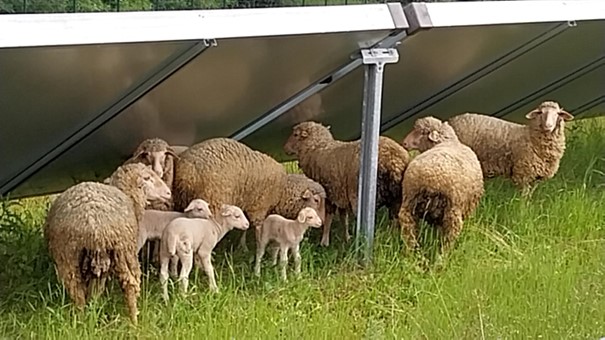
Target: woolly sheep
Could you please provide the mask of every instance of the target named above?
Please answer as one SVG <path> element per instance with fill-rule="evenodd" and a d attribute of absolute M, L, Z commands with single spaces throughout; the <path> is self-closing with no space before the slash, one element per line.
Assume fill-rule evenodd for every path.
<path fill-rule="evenodd" d="M 177 256 L 182 264 L 180 275 L 182 292 L 186 293 L 188 286 L 188 278 L 194 262 L 194 253 L 201 264 L 208 277 L 211 291 L 218 292 L 211 260 L 211 252 L 219 241 L 224 237 L 226 233 L 235 228 L 242 230 L 248 230 L 249 222 L 240 208 L 236 206 L 223 204 L 220 209 L 220 213 L 210 219 L 186 218 L 179 217 L 169 223 L 162 235 L 160 254 L 160 282 L 162 286 L 164 300 L 168 300 L 167 284 L 168 274 L 168 263 L 172 257 Z"/>
<path fill-rule="evenodd" d="M 529 120 L 528 126 L 507 121 L 486 115 L 467 113 L 450 118 L 448 122 L 455 131 L 460 141 L 471 148 L 476 154 L 481 164 L 484 177 L 489 178 L 499 176 L 510 178 L 517 188 L 521 191 L 523 196 L 530 196 L 535 188 L 538 181 L 552 178 L 558 170 L 560 161 L 565 149 L 565 137 L 564 130 L 565 122 L 573 119 L 572 115 L 561 108 L 557 102 L 551 101 L 544 101 L 535 109 L 527 113 L 525 117 Z"/>
<path fill-rule="evenodd" d="M 260 228 L 256 229 L 256 243 L 257 241 L 255 268 L 254 271 L 256 276 L 260 276 L 261 266 L 261 261 L 268 244 L 273 241 L 277 244 L 273 252 L 273 264 L 277 264 L 277 256 L 280 252 L 280 263 L 281 267 L 280 276 L 282 280 L 287 281 L 286 270 L 288 259 L 288 251 L 291 250 L 293 254 L 295 267 L 295 274 L 298 276 L 301 270 L 301 264 L 300 245 L 305 233 L 309 227 L 320 228 L 323 222 L 314 208 L 307 207 L 300 210 L 296 219 L 288 219 L 282 216 L 276 214 L 272 214 L 267 217 Z"/>
<path fill-rule="evenodd" d="M 124 164 L 137 163 L 142 163 L 146 165 L 150 165 L 155 173 L 162 178 L 169 188 L 172 188 L 174 167 L 174 160 L 178 158 L 177 154 L 167 142 L 159 138 L 143 140 L 136 149 L 131 158 L 129 158 Z"/>
<path fill-rule="evenodd" d="M 66 288 L 70 297 L 81 310 L 91 295 L 96 285 L 103 291 L 106 278 L 111 275 L 116 275 L 124 293 L 132 323 L 137 324 L 137 298 L 140 292 L 140 270 L 136 255 L 138 225 L 142 218 L 145 205 L 150 201 L 167 200 L 171 198 L 171 193 L 165 182 L 147 166 L 140 164 L 129 164 L 118 167 L 108 180 L 109 185 L 95 182 L 83 182 L 69 188 L 59 195 L 50 208 L 44 227 L 44 233 L 50 254 L 56 265 L 57 275 Z"/>
<path fill-rule="evenodd" d="M 402 143 L 407 150 L 418 150 L 422 152 L 412 160 L 405 171 L 402 188 L 403 201 L 399 215 L 399 219 L 402 235 L 410 249 L 415 249 L 417 245 L 417 223 L 420 218 L 432 225 L 441 227 L 442 244 L 441 249 L 441 254 L 446 253 L 463 228 L 463 221 L 474 212 L 484 191 L 483 178 L 479 161 L 473 151 L 459 141 L 454 131 L 447 122 L 443 122 L 433 117 L 429 116 L 416 120 L 413 129 L 404 139 Z"/>
<path fill-rule="evenodd" d="M 286 183 L 287 174 L 283 166 L 272 158 L 260 152 L 253 150 L 244 144 L 228 138 L 213 138 L 194 145 L 182 153 L 176 164 L 174 183 L 174 203 L 177 210 L 184 208 L 189 201 L 196 197 L 202 197 L 209 202 L 211 210 L 215 213 L 225 203 L 236 205 L 244 211 L 253 226 L 260 226 L 265 218 L 278 204 L 282 190 Z M 245 231 L 240 241 L 243 250 L 247 251 L 245 236 Z"/>
<path fill-rule="evenodd" d="M 331 214 L 326 214 L 326 194 L 324 188 L 318 183 L 310 179 L 306 176 L 302 174 L 288 174 L 286 184 L 282 191 L 281 197 L 276 207 L 269 213 L 280 215 L 286 218 L 293 219 L 297 218 L 300 210 L 306 207 L 310 207 L 316 210 L 322 221 L 325 221 L 321 242 L 322 246 L 329 246 L 329 233 L 330 227 L 327 222 L 331 222 Z"/>
<path fill-rule="evenodd" d="M 358 180 L 360 161 L 360 141 L 345 142 L 334 139 L 328 127 L 312 121 L 306 121 L 293 126 L 292 132 L 284 146 L 285 154 L 296 156 L 300 167 L 308 177 L 320 183 L 326 189 L 327 199 L 336 207 L 328 209 L 330 213 L 337 208 L 342 210 L 341 216 L 345 217 L 345 239 L 349 241 L 348 212 L 357 215 Z M 389 217 L 395 221 L 401 202 L 401 185 L 404 171 L 409 161 L 409 155 L 403 147 L 390 138 L 381 136 L 379 140 L 379 146 L 376 207 L 386 206 L 389 210 Z"/>

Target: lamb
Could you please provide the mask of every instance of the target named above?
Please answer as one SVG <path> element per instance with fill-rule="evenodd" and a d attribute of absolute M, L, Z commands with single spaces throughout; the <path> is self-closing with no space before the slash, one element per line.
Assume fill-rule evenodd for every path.
<path fill-rule="evenodd" d="M 460 141 L 470 147 L 476 154 L 481 164 L 484 177 L 489 178 L 500 176 L 511 179 L 513 183 L 521 192 L 524 197 L 531 196 L 539 181 L 552 178 L 558 170 L 560 161 L 564 153 L 565 147 L 565 140 L 564 127 L 566 121 L 571 121 L 574 117 L 560 107 L 558 103 L 553 101 L 544 101 L 535 109 L 527 113 L 525 117 L 529 120 L 528 126 L 507 121 L 486 115 L 467 113 L 450 118 L 448 122 L 455 131 Z"/>
<path fill-rule="evenodd" d="M 424 219 L 427 223 L 441 228 L 441 236 L 442 242 L 440 255 L 446 253 L 462 230 L 464 220 L 474 212 L 484 192 L 484 186 L 480 163 L 472 150 L 460 142 L 451 126 L 447 122 L 443 122 L 431 116 L 416 120 L 413 129 L 404 139 L 402 143 L 407 150 L 418 150 L 422 152 L 412 160 L 405 171 L 402 188 L 403 200 L 399 214 L 399 221 L 402 235 L 408 246 L 412 250 L 417 247 L 417 223 L 419 219 Z"/>
<path fill-rule="evenodd" d="M 293 252 L 295 267 L 295 274 L 299 276 L 301 268 L 300 243 L 309 227 L 319 228 L 322 224 L 322 220 L 318 215 L 315 209 L 307 207 L 300 210 L 296 219 L 292 220 L 276 214 L 272 214 L 267 217 L 260 228 L 257 228 L 256 233 L 257 249 L 256 247 L 255 275 L 260 277 L 261 265 L 261 261 L 267 246 L 271 241 L 275 241 L 278 246 L 274 248 L 273 255 L 273 265 L 277 264 L 277 256 L 280 252 L 280 263 L 281 267 L 280 276 L 282 280 L 287 281 L 286 270 L 289 250 Z"/>
<path fill-rule="evenodd" d="M 137 243 L 137 231 L 147 202 L 170 200 L 171 191 L 158 175 L 148 167 L 142 164 L 127 164 L 117 168 L 108 180 L 109 184 L 90 182 L 83 182 L 69 188 L 59 195 L 51 206 L 44 225 L 44 235 L 48 245 L 49 252 L 56 265 L 57 275 L 66 288 L 69 295 L 79 309 L 83 307 L 94 291 L 96 285 L 102 293 L 105 281 L 110 275 L 116 275 L 123 290 L 132 322 L 137 324 L 137 299 L 140 292 L 140 270 L 136 255 Z"/>
<path fill-rule="evenodd" d="M 357 214 L 358 181 L 360 162 L 360 141 L 345 142 L 334 139 L 329 128 L 313 121 L 306 121 L 293 126 L 292 132 L 284 146 L 284 150 L 287 155 L 294 155 L 298 160 L 300 167 L 308 177 L 318 182 L 325 188 L 328 200 L 335 206 L 330 208 L 329 213 L 339 209 L 345 221 L 345 239 L 349 241 L 348 213 Z M 401 203 L 401 185 L 404 171 L 409 161 L 409 155 L 403 147 L 390 138 L 381 136 L 379 140 L 379 147 L 376 204 L 378 208 L 385 206 L 389 209 L 389 215 L 392 221 L 396 221 L 397 214 Z"/>
<path fill-rule="evenodd" d="M 174 200 L 175 206 L 178 210 L 183 209 L 190 200 L 196 197 L 202 197 L 209 202 L 211 210 L 215 214 L 222 204 L 232 204 L 241 208 L 246 214 L 253 226 L 260 226 L 265 218 L 277 205 L 281 197 L 282 188 L 286 185 L 286 172 L 283 166 L 272 158 L 260 152 L 253 150 L 244 144 L 228 138 L 213 138 L 194 145 L 182 153 L 176 164 L 174 182 Z M 245 231 L 240 240 L 242 250 L 247 251 Z"/>
<path fill-rule="evenodd" d="M 288 174 L 286 184 L 282 191 L 281 197 L 276 207 L 269 213 L 280 215 L 286 218 L 293 219 L 297 218 L 300 210 L 306 207 L 310 207 L 316 210 L 321 219 L 325 222 L 321 242 L 322 246 L 329 246 L 329 233 L 332 216 L 326 212 L 326 194 L 324 188 L 318 183 L 301 174 Z"/>
<path fill-rule="evenodd" d="M 179 217 L 169 223 L 162 235 L 160 254 L 160 282 L 162 286 L 164 301 L 168 300 L 167 284 L 168 274 L 168 263 L 172 257 L 177 256 L 182 263 L 180 278 L 182 291 L 186 294 L 188 286 L 188 277 L 193 265 L 194 252 L 208 276 L 210 289 L 213 292 L 218 292 L 211 260 L 211 252 L 219 241 L 224 237 L 226 233 L 235 228 L 242 230 L 248 230 L 249 222 L 240 208 L 232 205 L 223 204 L 215 218 L 208 219 L 188 218 Z"/>

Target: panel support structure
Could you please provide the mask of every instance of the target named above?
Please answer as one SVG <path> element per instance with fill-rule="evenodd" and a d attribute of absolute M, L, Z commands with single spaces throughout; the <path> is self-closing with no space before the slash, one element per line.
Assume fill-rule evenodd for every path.
<path fill-rule="evenodd" d="M 386 64 L 398 62 L 399 56 L 396 48 L 374 48 L 361 50 L 362 61 L 365 66 L 364 77 L 361 135 L 361 145 L 360 166 L 358 186 L 357 218 L 356 231 L 356 247 L 362 251 L 362 260 L 365 265 L 371 264 L 375 224 L 377 175 L 378 157 L 378 145 L 381 121 L 381 109 L 384 68 Z"/>

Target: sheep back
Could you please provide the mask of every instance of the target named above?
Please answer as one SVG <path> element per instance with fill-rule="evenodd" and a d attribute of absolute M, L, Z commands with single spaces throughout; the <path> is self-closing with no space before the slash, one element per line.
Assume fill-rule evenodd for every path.
<path fill-rule="evenodd" d="M 276 206 L 270 213 L 277 214 L 289 219 L 295 219 L 297 216 L 300 210 L 308 206 L 307 202 L 302 197 L 303 193 L 308 190 L 314 195 L 319 195 L 322 201 L 320 203 L 319 207 L 310 206 L 315 209 L 317 209 L 321 219 L 324 220 L 325 216 L 326 192 L 322 185 L 302 174 L 288 174 L 281 198 Z"/>
<path fill-rule="evenodd" d="M 218 214 L 221 204 L 231 204 L 239 207 L 248 214 L 252 224 L 260 225 L 269 211 L 277 205 L 282 190 L 286 182 L 286 172 L 282 165 L 270 157 L 234 140 L 225 138 L 214 138 L 195 144 L 181 154 L 179 159 L 176 163 L 173 195 L 176 209 L 182 211 L 193 198 L 202 197 L 208 202 L 213 213 Z"/>

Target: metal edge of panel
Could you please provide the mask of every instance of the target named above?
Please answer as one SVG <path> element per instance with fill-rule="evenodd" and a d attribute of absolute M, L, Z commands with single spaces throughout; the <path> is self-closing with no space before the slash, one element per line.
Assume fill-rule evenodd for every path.
<path fill-rule="evenodd" d="M 411 3 L 402 8 L 409 24 L 408 34 L 412 34 L 418 30 L 424 28 L 431 28 L 433 25 L 429 12 L 425 3 Z"/>
<path fill-rule="evenodd" d="M 605 65 L 605 56 L 601 56 L 565 74 L 551 82 L 540 87 L 534 91 L 520 98 L 501 109 L 491 113 L 490 115 L 501 118 L 514 112 L 523 106 L 538 99 L 548 93 L 557 90 L 578 79 Z"/>
<path fill-rule="evenodd" d="M 518 47 L 493 60 L 481 68 L 476 69 L 448 84 L 441 89 L 435 92 L 424 99 L 417 102 L 393 117 L 382 124 L 381 131 L 383 133 L 400 124 L 409 119 L 414 117 L 428 107 L 454 94 L 460 90 L 484 77 L 528 52 L 536 48 L 565 31 L 567 24 L 554 24 L 551 28 L 536 36 L 522 44 Z"/>
<path fill-rule="evenodd" d="M 255 9 L 236 9 L 142 12 L 96 13 L 72 14 L 7 14 L 0 16 L 0 31 L 22 32 L 17 35 L 0 35 L 0 48 L 117 43 L 235 38 L 347 32 L 393 29 L 402 24 L 402 14 L 394 20 L 394 5 L 382 4 L 361 4 L 356 5 L 288 7 Z"/>
<path fill-rule="evenodd" d="M 605 19 L 605 1 L 599 0 L 552 0 L 548 1 L 540 0 L 511 0 L 507 1 L 481 1 L 459 2 L 424 3 L 429 14 L 434 27 L 475 26 L 482 25 L 515 24 L 547 22 L 556 22 L 598 20 Z"/>
<path fill-rule="evenodd" d="M 402 6 L 401 3 L 397 2 L 391 2 L 387 4 L 390 13 L 392 17 L 395 28 L 401 29 L 405 29 L 409 28 L 409 24 L 405 14 Z"/>
<path fill-rule="evenodd" d="M 176 52 L 169 56 L 154 69 L 142 77 L 140 81 L 136 83 L 117 96 L 115 100 L 106 107 L 102 109 L 94 118 L 82 125 L 74 131 L 68 132 L 65 138 L 54 146 L 50 146 L 48 151 L 38 156 L 36 160 L 25 166 L 22 170 L 7 181 L 0 185 L 0 197 L 4 196 L 9 193 L 49 164 L 66 152 L 71 149 L 88 136 L 100 128 L 119 115 L 131 105 L 147 93 L 162 83 L 173 74 L 188 64 L 209 47 L 214 45 L 205 40 L 191 45 L 184 49 Z"/>
<path fill-rule="evenodd" d="M 575 115 L 575 119 L 581 118 L 579 119 L 584 118 L 585 113 L 594 108 L 602 104 L 605 104 L 605 94 L 602 95 L 597 97 L 591 100 L 589 100 L 582 104 L 576 106 L 568 110 L 571 112 L 579 112 L 581 113 Z M 601 115 L 605 115 L 605 111 L 604 113 L 603 111 Z"/>

